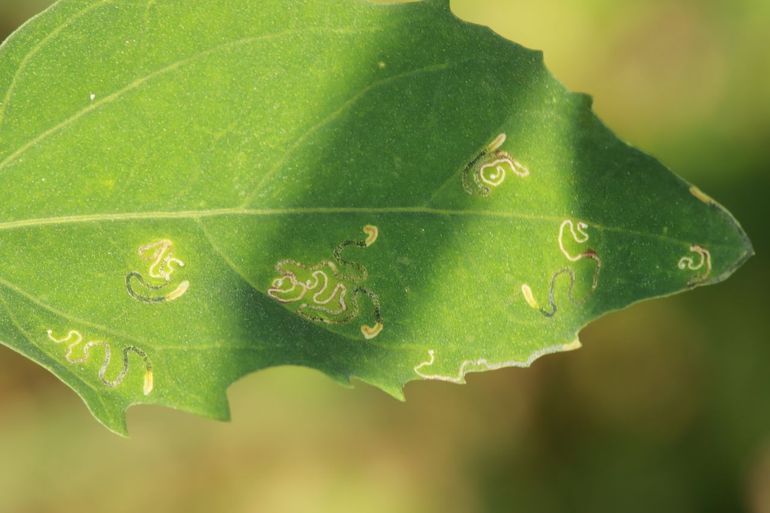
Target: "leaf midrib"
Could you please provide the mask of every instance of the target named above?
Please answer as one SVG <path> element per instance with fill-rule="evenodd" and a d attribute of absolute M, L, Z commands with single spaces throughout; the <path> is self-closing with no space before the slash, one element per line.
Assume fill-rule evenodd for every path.
<path fill-rule="evenodd" d="M 47 226 L 129 221 L 182 220 L 196 220 L 221 217 L 272 217 L 283 216 L 364 214 L 373 215 L 417 215 L 475 217 L 497 219 L 514 219 L 532 221 L 560 223 L 575 216 L 567 215 L 551 216 L 509 211 L 471 209 L 463 210 L 404 206 L 406 207 L 308 207 L 253 209 L 240 207 L 203 210 L 133 212 L 107 213 L 51 217 L 0 222 L 0 231 L 10 231 L 20 229 Z M 604 231 L 650 238 L 689 247 L 693 242 L 665 235 L 638 231 L 621 227 L 603 225 L 584 218 L 580 218 L 593 228 Z M 733 247 L 728 244 L 711 243 L 719 247 Z"/>

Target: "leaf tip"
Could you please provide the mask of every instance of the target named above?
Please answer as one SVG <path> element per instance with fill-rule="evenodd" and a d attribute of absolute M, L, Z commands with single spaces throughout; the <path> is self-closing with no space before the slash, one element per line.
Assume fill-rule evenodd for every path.
<path fill-rule="evenodd" d="M 720 265 L 714 262 L 715 272 L 712 280 L 706 280 L 701 284 L 706 285 L 718 283 L 726 280 L 756 254 L 753 244 L 747 233 L 738 220 L 722 205 L 694 185 L 690 185 L 689 190 L 690 194 L 711 209 L 721 214 L 721 220 L 711 227 L 709 231 L 714 234 L 712 242 L 716 246 L 724 248 Z"/>
<path fill-rule="evenodd" d="M 731 263 L 725 266 L 724 272 L 716 277 L 713 283 L 718 283 L 726 280 L 747 263 L 750 259 L 756 255 L 755 249 L 748 235 L 738 221 L 733 218 L 734 228 L 739 239 L 740 249 L 738 254 L 734 256 Z"/>

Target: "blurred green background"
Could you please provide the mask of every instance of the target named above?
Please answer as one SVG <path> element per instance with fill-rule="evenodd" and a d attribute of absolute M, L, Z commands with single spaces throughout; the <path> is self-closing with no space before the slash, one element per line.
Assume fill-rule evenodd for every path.
<path fill-rule="evenodd" d="M 456 15 L 483 24 L 528 47 L 544 49 L 548 66 L 569 88 L 593 94 L 597 113 L 624 139 L 653 154 L 731 209 L 752 237 L 758 254 L 728 283 L 641 305 L 598 321 L 583 332 L 584 350 L 545 358 L 529 370 L 512 369 L 471 376 L 466 387 L 437 383 L 409 384 L 404 405 L 371 388 L 343 389 L 316 372 L 285 367 L 252 375 L 231 388 L 233 424 L 221 424 L 162 409 L 134 409 L 128 416 L 133 438 L 124 441 L 102 429 L 70 391 L 40 368 L 0 347 L 0 513 L 168 511 L 173 512 L 410 513 L 543 512 L 642 513 L 735 512 L 770 513 L 770 200 L 770 1 L 761 0 L 453 0 Z M 0 39 L 49 3 L 43 0 L 0 0 Z"/>

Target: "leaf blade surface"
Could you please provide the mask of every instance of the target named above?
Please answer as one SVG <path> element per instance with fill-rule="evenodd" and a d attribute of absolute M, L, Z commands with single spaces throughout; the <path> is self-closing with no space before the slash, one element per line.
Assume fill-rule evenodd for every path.
<path fill-rule="evenodd" d="M 546 72 L 541 55 L 453 17 L 444 1 L 380 7 L 356 0 L 279 2 L 149 2 L 63 0 L 22 29 L 0 48 L 0 183 L 6 199 L 0 207 L 0 340 L 56 374 L 80 395 L 97 418 L 113 431 L 125 432 L 124 410 L 134 404 L 159 404 L 218 418 L 229 417 L 225 390 L 235 379 L 261 368 L 288 364 L 314 367 L 345 383 L 354 376 L 400 397 L 405 383 L 419 378 L 463 382 L 465 373 L 528 364 L 541 355 L 578 348 L 577 333 L 586 323 L 608 311 L 726 278 L 753 252 L 746 236 L 728 212 L 651 158 L 619 141 L 591 112 L 589 97 L 568 92 Z"/>

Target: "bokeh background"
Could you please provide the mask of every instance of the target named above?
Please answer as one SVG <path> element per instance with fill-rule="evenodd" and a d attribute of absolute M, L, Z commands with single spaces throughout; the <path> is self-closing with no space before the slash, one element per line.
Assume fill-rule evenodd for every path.
<path fill-rule="evenodd" d="M 417 383 L 407 386 L 408 403 L 402 404 L 369 387 L 345 390 L 318 373 L 305 369 L 279 368 L 252 375 L 231 388 L 233 424 L 221 424 L 162 409 L 144 408 L 129 412 L 132 439 L 119 439 L 98 425 L 75 396 L 42 369 L 0 347 L 0 512 L 239 512 L 429 513 L 546 512 L 639 513 L 737 512 L 770 513 L 770 96 L 770 2 L 763 0 L 453 0 L 456 15 L 483 24 L 528 47 L 544 49 L 548 66 L 571 89 L 592 93 L 598 114 L 622 137 L 649 152 L 731 208 L 753 239 L 758 255 L 727 283 L 668 299 L 645 303 L 603 319 L 584 330 L 582 351 L 544 358 L 528 370 L 513 369 L 472 376 L 464 387 L 438 383 Z M 0 39 L 50 2 L 43 0 L 0 0 Z"/>

